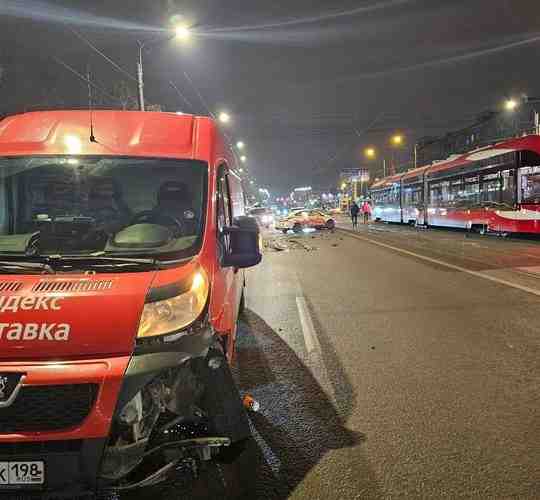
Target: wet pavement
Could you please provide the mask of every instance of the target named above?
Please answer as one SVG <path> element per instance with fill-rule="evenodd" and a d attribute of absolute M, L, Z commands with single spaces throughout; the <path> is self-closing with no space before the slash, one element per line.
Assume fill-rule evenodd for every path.
<path fill-rule="evenodd" d="M 266 232 L 264 263 L 248 273 L 247 312 L 240 327 L 235 373 L 241 392 L 252 394 L 261 405 L 261 411 L 250 414 L 255 439 L 236 465 L 203 470 L 200 480 L 188 485 L 180 479 L 166 487 L 150 489 L 128 498 L 353 499 L 449 498 L 540 499 L 540 298 L 533 291 L 540 280 L 533 271 L 540 263 L 540 241 L 495 238 L 448 231 L 424 231 L 381 223 L 361 227 L 355 236 L 339 230 L 287 235 Z"/>

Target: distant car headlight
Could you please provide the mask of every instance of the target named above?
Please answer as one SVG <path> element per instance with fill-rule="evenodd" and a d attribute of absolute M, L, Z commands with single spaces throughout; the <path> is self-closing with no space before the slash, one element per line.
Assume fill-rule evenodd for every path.
<path fill-rule="evenodd" d="M 209 292 L 209 280 L 204 270 L 200 268 L 194 273 L 191 286 L 189 290 L 177 296 L 164 300 L 151 303 L 145 304 L 142 314 L 137 335 L 138 338 L 146 338 L 172 334 L 177 333 L 191 325 L 200 316 L 204 309 L 206 304 Z"/>

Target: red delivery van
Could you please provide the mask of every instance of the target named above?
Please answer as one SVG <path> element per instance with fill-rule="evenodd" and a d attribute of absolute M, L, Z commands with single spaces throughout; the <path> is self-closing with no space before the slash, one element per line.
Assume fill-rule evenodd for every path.
<path fill-rule="evenodd" d="M 238 315 L 244 303 L 244 269 L 261 262 L 258 225 L 244 213 L 244 199 L 240 179 L 234 172 L 234 161 L 213 120 L 205 117 L 147 112 L 101 111 L 55 111 L 27 113 L 6 118 L 0 122 L 0 493 L 33 495 L 58 492 L 69 498 L 103 489 L 127 489 L 158 483 L 184 461 L 234 458 L 250 435 L 249 424 L 231 374 Z"/>

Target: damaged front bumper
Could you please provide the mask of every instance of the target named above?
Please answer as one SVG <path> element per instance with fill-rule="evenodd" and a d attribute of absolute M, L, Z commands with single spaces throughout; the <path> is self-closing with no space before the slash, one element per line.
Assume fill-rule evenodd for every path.
<path fill-rule="evenodd" d="M 185 339 L 190 344 L 172 352 L 155 352 L 138 354 L 132 358 L 127 369 L 112 424 L 111 433 L 103 455 L 100 476 L 100 488 L 123 490 L 155 484 L 166 479 L 169 473 L 180 466 L 190 465 L 194 472 L 199 461 L 218 457 L 232 444 L 243 441 L 250 436 L 249 423 L 225 356 L 212 332 L 208 330 Z"/>
<path fill-rule="evenodd" d="M 67 385 L 92 384 L 97 388 L 93 403 L 88 405 L 88 414 L 73 427 L 30 433 L 15 427 L 11 433 L 0 432 L 0 461 L 43 461 L 45 465 L 45 485 L 10 490 L 0 484 L 0 498 L 17 494 L 30 498 L 72 498 L 102 490 L 120 490 L 151 485 L 167 478 L 169 473 L 186 464 L 195 469 L 197 461 L 218 457 L 225 450 L 231 450 L 250 435 L 249 423 L 220 343 L 211 329 L 202 329 L 174 343 L 166 350 L 147 349 L 129 357 L 50 363 L 0 363 L 0 371 L 25 373 L 24 386 L 46 388 Z M 72 414 L 69 404 L 55 404 L 54 408 Z"/>

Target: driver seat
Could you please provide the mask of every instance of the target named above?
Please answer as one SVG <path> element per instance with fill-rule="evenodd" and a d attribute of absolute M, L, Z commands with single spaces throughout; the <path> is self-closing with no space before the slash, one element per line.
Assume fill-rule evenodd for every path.
<path fill-rule="evenodd" d="M 157 197 L 157 205 L 154 212 L 170 215 L 181 221 L 186 229 L 188 234 L 194 234 L 196 223 L 195 212 L 193 208 L 193 200 L 188 186 L 186 183 L 178 181 L 167 181 L 160 186 Z"/>

